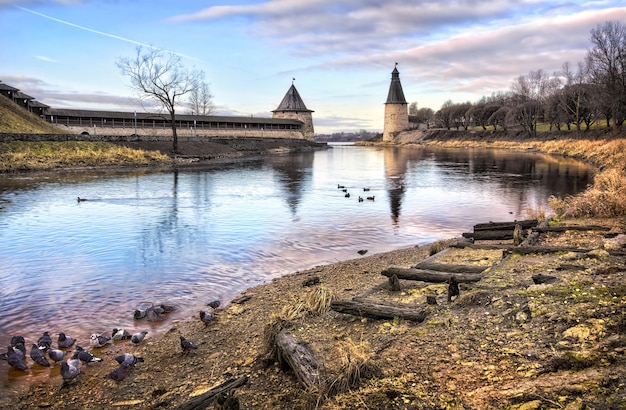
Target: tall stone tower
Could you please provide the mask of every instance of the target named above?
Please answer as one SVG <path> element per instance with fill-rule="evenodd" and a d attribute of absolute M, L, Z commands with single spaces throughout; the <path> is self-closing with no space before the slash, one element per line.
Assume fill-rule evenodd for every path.
<path fill-rule="evenodd" d="M 396 63 L 396 66 L 392 72 L 392 76 L 385 108 L 383 139 L 384 142 L 392 142 L 395 136 L 398 132 L 406 130 L 409 126 L 408 113 L 408 105 L 403 92 Z"/>
<path fill-rule="evenodd" d="M 279 105 L 276 109 L 272 111 L 273 115 L 272 118 L 295 119 L 303 122 L 303 135 L 304 139 L 314 141 L 314 129 L 312 117 L 313 110 L 308 110 L 292 81 L 292 84 Z"/>

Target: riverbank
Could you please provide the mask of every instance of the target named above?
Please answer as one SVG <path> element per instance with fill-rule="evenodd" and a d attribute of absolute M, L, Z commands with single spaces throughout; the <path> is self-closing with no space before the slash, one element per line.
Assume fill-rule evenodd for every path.
<path fill-rule="evenodd" d="M 446 248 L 438 263 L 472 265 L 484 268 L 480 282 L 460 284 L 460 298 L 447 303 L 447 285 L 401 280 L 401 291 L 373 288 L 387 282 L 381 272 L 390 267 L 410 268 L 450 243 L 403 249 L 297 272 L 248 291 L 216 312 L 217 321 L 205 327 L 197 317 L 175 323 L 164 336 L 146 339 L 139 347 L 124 341 L 94 352 L 105 361 L 85 366 L 83 375 L 62 390 L 58 366 L 50 371 L 49 381 L 12 395 L 16 399 L 0 398 L 2 408 L 175 408 L 224 381 L 245 376 L 249 381 L 234 393 L 243 409 L 323 408 L 328 409 L 396 408 L 417 409 L 461 408 L 473 409 L 538 408 L 622 408 L 625 404 L 626 288 L 623 284 L 626 265 L 621 246 L 610 237 L 626 231 L 626 222 L 623 216 L 610 218 L 567 218 L 557 221 L 556 225 L 601 225 L 608 229 L 544 233 L 537 244 L 542 247 L 575 246 L 577 251 L 521 254 L 503 258 L 503 250 Z M 292 371 L 285 371 L 269 359 L 266 328 L 279 319 L 295 339 L 306 342 L 323 368 L 324 382 L 317 392 L 304 390 Z M 327 300 L 348 300 L 372 289 L 369 300 L 401 303 L 427 313 L 423 322 L 399 318 L 369 319 L 323 309 Z M 118 366 L 112 357 L 122 352 L 131 352 L 144 357 L 120 383 L 103 377 Z M 181 355 L 179 340 L 181 334 L 196 343 L 199 348 L 188 355 Z M 532 278 L 539 274 L 555 277 L 555 282 L 538 285 Z M 427 304 L 427 296 L 434 297 L 437 304 Z M 210 300 L 197 302 L 204 307 Z"/>

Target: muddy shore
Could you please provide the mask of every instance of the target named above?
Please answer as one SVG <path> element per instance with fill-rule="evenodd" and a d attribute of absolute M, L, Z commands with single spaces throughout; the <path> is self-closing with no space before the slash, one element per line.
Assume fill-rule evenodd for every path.
<path fill-rule="evenodd" d="M 501 249 L 449 248 L 461 238 L 430 246 L 414 247 L 376 255 L 357 255 L 351 260 L 294 273 L 247 291 L 214 312 L 217 319 L 206 327 L 197 316 L 175 323 L 162 337 L 149 337 L 137 347 L 124 340 L 94 351 L 104 361 L 86 365 L 71 384 L 63 389 L 58 364 L 46 382 L 2 395 L 0 407 L 10 409 L 178 408 L 225 381 L 247 376 L 247 383 L 233 391 L 241 409 L 446 409 L 450 408 L 479 409 L 626 409 L 626 320 L 625 249 L 616 239 L 626 232 L 625 218 L 558 220 L 553 225 L 571 228 L 541 234 L 535 246 L 543 248 L 566 246 L 576 249 L 546 253 L 508 254 Z M 482 267 L 481 280 L 459 284 L 460 295 L 448 304 L 448 284 L 400 280 L 400 291 L 387 290 L 387 279 L 380 273 L 390 267 L 410 268 L 434 254 L 440 264 Z M 288 334 L 310 348 L 320 366 L 320 383 L 313 389 L 305 389 L 292 370 L 281 367 L 273 358 L 268 340 L 269 325 L 280 323 Z M 422 322 L 393 317 L 388 319 L 373 319 L 320 308 L 320 300 L 350 300 L 369 291 L 367 301 L 401 304 L 426 314 Z M 104 377 L 118 366 L 113 357 L 123 352 L 144 357 L 145 361 L 134 366 L 124 381 L 117 382 Z M 188 158 L 241 158 L 228 147 L 186 147 L 181 146 L 181 153 Z M 180 335 L 192 340 L 199 348 L 184 356 L 180 346 Z M 537 274 L 555 278 L 549 283 L 535 284 Z M 600 226 L 604 229 L 573 230 L 573 226 Z M 198 301 L 198 309 L 210 311 L 207 300 Z M 0 361 L 0 371 L 13 371 Z M 513 246 L 511 241 L 500 241 L 497 245 Z"/>

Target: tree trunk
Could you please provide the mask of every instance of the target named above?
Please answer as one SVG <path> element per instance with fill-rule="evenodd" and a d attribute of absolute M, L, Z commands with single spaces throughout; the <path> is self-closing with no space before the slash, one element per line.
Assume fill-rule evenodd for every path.
<path fill-rule="evenodd" d="M 427 315 L 425 310 L 418 311 L 415 306 L 404 306 L 396 304 L 359 300 L 339 300 L 331 302 L 331 310 L 341 313 L 349 314 L 361 317 L 367 317 L 375 319 L 392 319 L 396 317 L 417 322 L 423 322 Z"/>
<path fill-rule="evenodd" d="M 324 382 L 324 372 L 322 364 L 318 363 L 314 356 L 313 352 L 307 344 L 294 338 L 283 328 L 276 335 L 274 342 L 276 346 L 277 358 L 281 365 L 287 365 L 293 371 L 297 378 L 307 391 L 320 391 Z"/>
<path fill-rule="evenodd" d="M 192 398 L 178 407 L 177 410 L 202 410 L 213 407 L 213 400 L 218 394 L 227 393 L 236 388 L 244 385 L 248 382 L 249 376 L 243 376 L 237 379 L 232 378 L 202 394 Z"/>
<path fill-rule="evenodd" d="M 482 280 L 482 275 L 478 274 L 470 274 L 434 271 L 430 270 L 418 269 L 394 268 L 393 267 L 382 271 L 381 274 L 388 277 L 395 275 L 400 279 L 409 280 L 421 281 L 433 283 L 443 283 L 448 282 L 451 276 L 455 276 L 457 282 L 461 283 L 464 282 L 476 282 Z"/>
<path fill-rule="evenodd" d="M 173 140 L 173 152 L 174 154 L 178 154 L 178 139 L 176 127 L 175 117 L 175 113 L 173 107 L 170 113 L 171 115 L 171 124 Z"/>

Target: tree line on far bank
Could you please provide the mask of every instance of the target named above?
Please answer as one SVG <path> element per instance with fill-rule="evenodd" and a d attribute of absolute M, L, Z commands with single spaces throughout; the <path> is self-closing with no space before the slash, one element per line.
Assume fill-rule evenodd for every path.
<path fill-rule="evenodd" d="M 409 114 L 415 122 L 448 129 L 467 129 L 472 125 L 483 129 L 506 130 L 510 127 L 520 127 L 531 138 L 536 136 L 538 123 L 548 123 L 550 130 L 587 130 L 596 125 L 621 127 L 626 120 L 626 26 L 616 21 L 608 21 L 591 29 L 591 47 L 588 51 L 585 59 L 573 66 L 568 62 L 564 63 L 560 72 L 556 72 L 551 75 L 540 69 L 518 77 L 513 82 L 510 90 L 494 92 L 491 96 L 485 96 L 475 103 L 455 103 L 448 99 L 436 113 L 430 108 L 418 108 L 416 103 L 410 103 Z"/>

